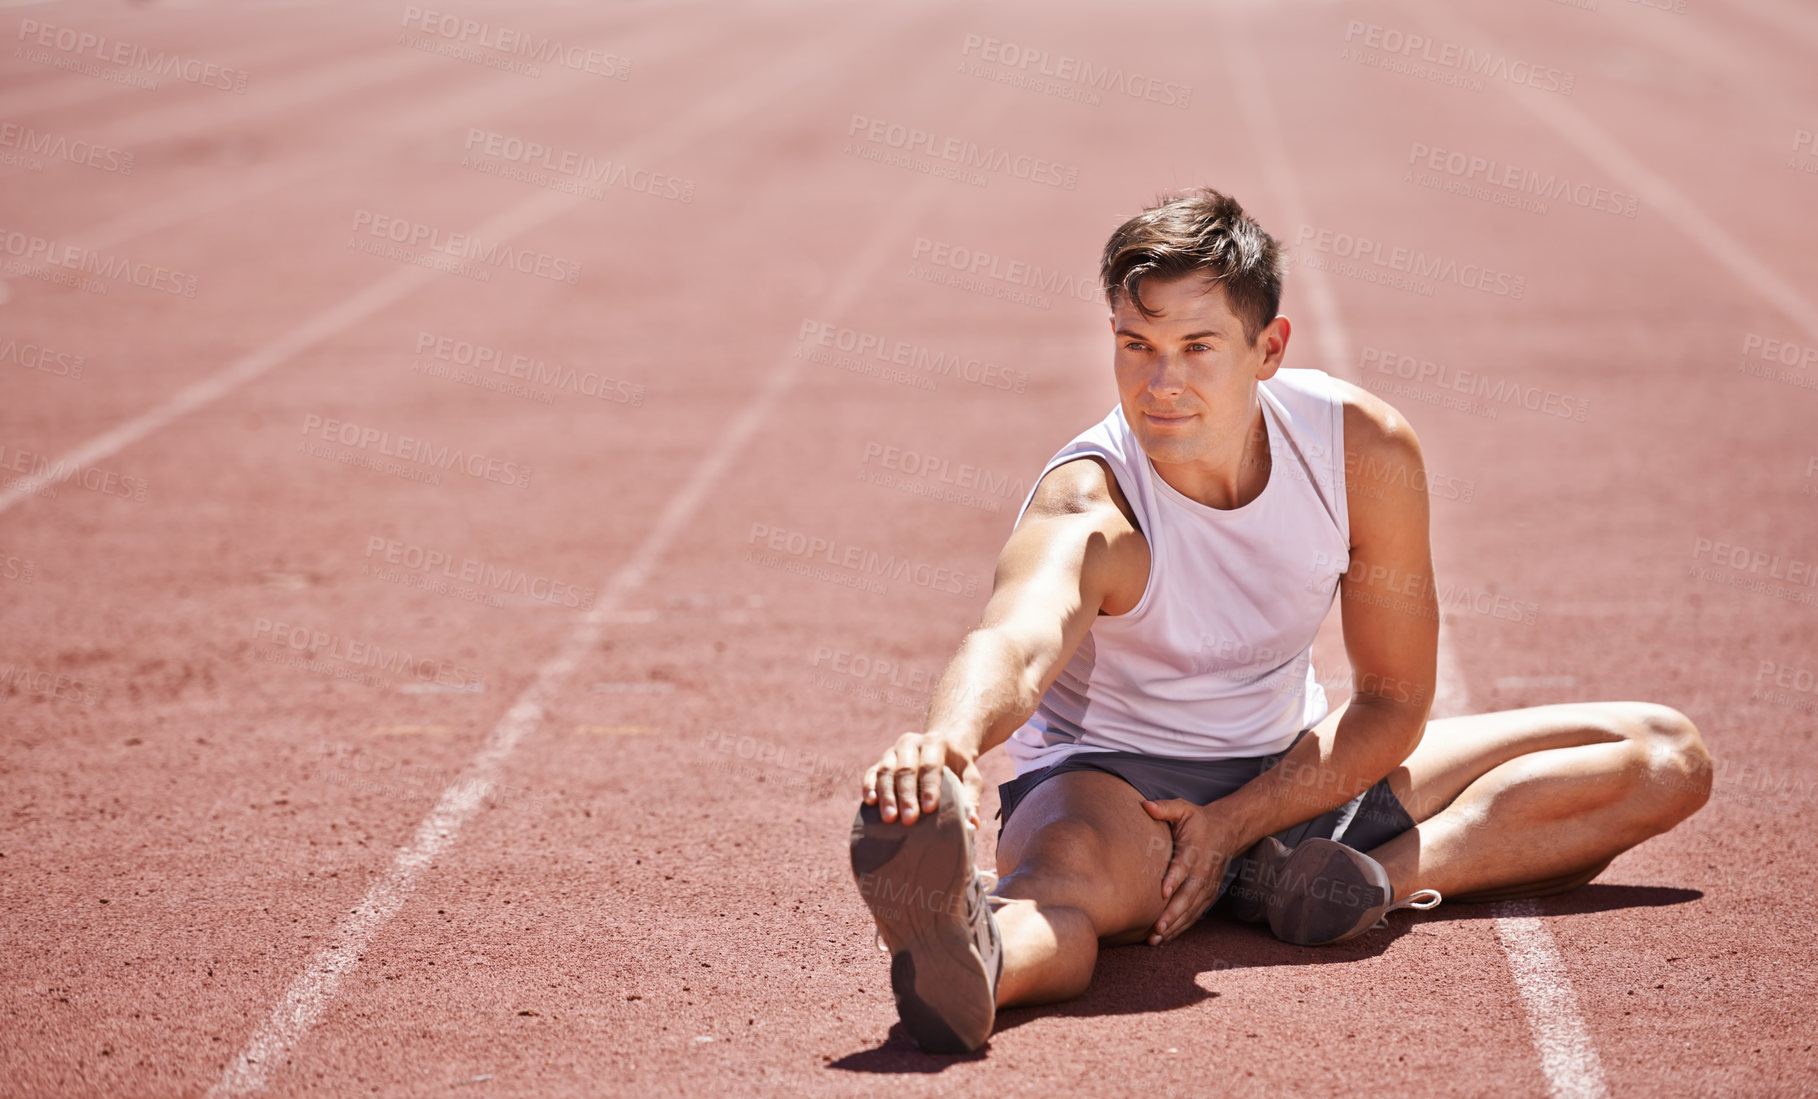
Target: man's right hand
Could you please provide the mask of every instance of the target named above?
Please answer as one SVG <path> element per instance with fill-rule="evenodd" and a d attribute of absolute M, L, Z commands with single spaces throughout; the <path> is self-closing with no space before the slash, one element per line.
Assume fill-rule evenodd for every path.
<path fill-rule="evenodd" d="M 940 792 L 940 775 L 943 767 L 950 769 L 959 777 L 968 796 L 968 815 L 973 828 L 978 828 L 978 806 L 982 793 L 983 779 L 975 758 L 940 735 L 910 732 L 902 735 L 865 774 L 861 783 L 864 803 L 878 805 L 883 821 L 901 820 L 904 825 L 911 825 L 924 813 L 932 813 L 938 805 Z"/>

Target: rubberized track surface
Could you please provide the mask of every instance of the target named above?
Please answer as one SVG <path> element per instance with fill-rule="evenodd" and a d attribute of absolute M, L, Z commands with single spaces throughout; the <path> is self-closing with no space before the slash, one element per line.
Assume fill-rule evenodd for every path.
<path fill-rule="evenodd" d="M 1180 1094 L 1793 1095 L 1813 1092 L 1813 721 L 1818 650 L 1818 270 L 1809 215 L 1818 181 L 1818 19 L 1790 0 L 1452 4 L 1273 5 L 465 5 L 456 29 L 410 5 L 25 5 L 11 13 L 0 105 L 5 303 L 0 309 L 0 795 L 0 1091 L 10 1095 Z M 1334 949 L 1293 949 L 1252 928 L 1208 923 L 1168 948 L 1111 950 L 1082 1000 L 1010 1013 L 978 1056 L 924 1057 L 903 1037 L 843 849 L 859 770 L 918 716 L 933 677 L 977 612 L 1027 477 L 1113 400 L 1093 273 L 1104 235 L 1162 188 L 1206 182 L 1231 191 L 1293 248 L 1291 360 L 1367 383 L 1412 416 L 1428 454 L 1446 626 L 1440 713 L 1590 698 L 1653 698 L 1690 713 L 1720 762 L 1711 804 L 1583 889 L 1522 910 L 1445 906 Z M 510 37 L 578 46 L 527 70 Z M 1342 652 L 1322 641 L 1321 676 L 1343 679 Z"/>

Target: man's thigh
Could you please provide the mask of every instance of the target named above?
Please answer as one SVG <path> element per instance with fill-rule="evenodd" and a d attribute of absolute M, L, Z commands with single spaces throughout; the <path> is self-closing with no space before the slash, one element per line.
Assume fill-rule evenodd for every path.
<path fill-rule="evenodd" d="M 1533 707 L 1483 714 L 1430 720 L 1418 747 L 1389 778 L 1391 789 L 1417 823 L 1440 812 L 1470 784 L 1504 762 L 1535 752 L 1593 744 L 1621 742 L 1647 715 L 1647 704 L 1620 702 L 1586 702 Z"/>
<path fill-rule="evenodd" d="M 1159 888 L 1172 852 L 1171 830 L 1142 809 L 1143 795 L 1122 779 L 1101 771 L 1083 770 L 1062 773 L 1040 783 L 1021 800 L 999 839 L 997 857 L 1001 880 L 995 892 L 1000 896 L 1080 909 L 1088 916 L 1100 938 L 1138 941 L 1146 935 L 1166 905 Z"/>

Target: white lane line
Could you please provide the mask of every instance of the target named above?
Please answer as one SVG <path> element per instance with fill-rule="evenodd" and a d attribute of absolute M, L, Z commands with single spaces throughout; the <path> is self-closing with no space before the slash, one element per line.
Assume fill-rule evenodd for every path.
<path fill-rule="evenodd" d="M 1818 342 L 1818 309 L 1795 287 L 1683 193 L 1622 146 L 1615 138 L 1560 96 L 1531 89 L 1505 89 L 1504 98 L 1522 108 L 1575 147 L 1598 167 L 1623 182 L 1659 220 L 1680 230 L 1709 257 L 1749 287 L 1756 296 L 1770 303 Z M 1489 45 L 1494 53 L 1505 57 L 1495 39 L 1445 5 L 1413 3 L 1422 18 L 1442 28 L 1452 38 Z"/>
<path fill-rule="evenodd" d="M 300 108 L 369 92 L 370 86 L 389 87 L 446 74 L 459 81 L 470 66 L 400 44 L 394 38 L 359 56 L 337 59 L 333 53 L 326 54 L 328 65 L 312 63 L 308 69 L 259 82 L 255 71 L 246 93 L 193 98 L 175 103 L 156 104 L 137 112 L 76 128 L 96 143 L 140 150 L 160 142 L 226 129 L 272 115 L 294 113 Z M 593 22 L 562 31 L 563 38 L 622 36 L 631 24 L 616 21 L 605 30 Z M 582 83 L 558 80 L 550 91 L 558 93 L 585 90 Z M 354 48 L 370 47 L 374 40 L 360 41 Z M 642 66 L 645 58 L 633 52 L 634 59 Z M 521 75 L 507 78 L 528 83 Z M 625 48 L 622 41 L 614 44 L 615 50 Z"/>
<path fill-rule="evenodd" d="M 1530 901 L 1503 905 L 1495 926 L 1526 1011 L 1551 1099 L 1595 1099 L 1608 1096 L 1601 1063 L 1576 1004 L 1569 973 L 1552 934 L 1538 916 L 1539 908 Z M 1262 163 L 1265 181 L 1290 219 L 1303 225 L 1312 223 L 1292 165 L 1278 135 L 1282 132 L 1267 92 L 1268 84 L 1240 33 L 1223 36 L 1226 57 L 1245 117 Z M 1337 299 L 1323 271 L 1307 267 L 1298 271 L 1308 285 L 1310 307 L 1322 332 L 1320 344 L 1327 371 L 1343 378 L 1349 375 L 1348 339 L 1338 313 Z M 1432 717 L 1458 716 L 1469 712 L 1469 687 L 1447 638 L 1442 619 Z"/>
<path fill-rule="evenodd" d="M 266 1021 L 207 1094 L 212 1099 L 246 1095 L 261 1090 L 273 1067 L 287 1056 L 322 1015 L 344 976 L 353 970 L 377 931 L 394 916 L 413 890 L 417 877 L 456 837 L 461 827 L 493 790 L 504 762 L 523 738 L 537 728 L 584 656 L 596 649 L 606 624 L 656 567 L 729 466 L 793 384 L 800 361 L 793 343 L 774 365 L 759 392 L 742 409 L 667 504 L 629 560 L 600 587 L 600 598 L 497 724 L 476 756 L 444 793 L 391 865 L 289 988 Z M 923 176 L 914 183 L 908 196 L 891 207 L 813 315 L 836 316 L 850 307 L 878 270 L 890 261 L 900 238 L 939 188 L 933 177 Z M 772 94 L 800 79 L 809 58 L 850 55 L 823 50 L 824 39 L 764 75 L 783 74 Z M 769 98 L 746 86 L 737 90 L 748 110 Z"/>
<path fill-rule="evenodd" d="M 548 98 L 574 94 L 577 88 L 556 82 L 526 79 L 517 75 L 503 75 L 481 83 L 452 90 L 436 89 L 420 105 L 382 113 L 364 112 L 337 131 L 333 162 L 308 153 L 254 169 L 236 172 L 201 191 L 191 187 L 162 200 L 137 206 L 87 229 L 55 234 L 101 251 L 155 231 L 169 228 L 265 192 L 305 182 L 333 173 L 377 150 L 395 148 L 402 134 L 415 141 L 446 127 L 478 125 L 507 112 Z M 634 57 L 647 69 L 680 53 L 681 47 L 678 37 L 644 29 L 628 42 L 623 38 L 594 42 L 601 50 L 611 47 Z M 658 42 L 666 43 L 661 51 L 651 49 Z"/>
<path fill-rule="evenodd" d="M 1755 0 L 1750 6 L 1750 13 L 1757 18 L 1772 23 L 1783 32 L 1788 32 L 1803 38 L 1814 48 L 1818 48 L 1818 13 L 1805 6 L 1785 0 Z"/>
<path fill-rule="evenodd" d="M 1279 123 L 1268 89 L 1270 77 L 1263 73 L 1250 52 L 1246 35 L 1240 32 L 1220 36 L 1232 84 L 1259 160 L 1266 190 L 1276 198 L 1275 204 L 1292 224 L 1312 224 L 1309 209 L 1281 136 Z M 1351 364 L 1349 335 L 1337 305 L 1337 298 L 1326 272 L 1318 267 L 1290 267 L 1293 277 L 1303 282 L 1314 321 L 1314 332 L 1324 369 L 1333 376 L 1356 382 Z M 1242 16 L 1234 13 L 1229 16 L 1232 27 L 1241 27 Z"/>
<path fill-rule="evenodd" d="M 1568 970 L 1554 938 L 1540 917 L 1540 908 L 1534 900 L 1520 900 L 1496 904 L 1495 932 L 1507 955 L 1509 967 L 1523 1002 L 1549 1094 L 1553 1099 L 1607 1099 L 1609 1092 L 1600 1059 L 1581 1015 Z"/>
<path fill-rule="evenodd" d="M 264 1024 L 208 1094 L 210 1098 L 246 1095 L 260 1089 L 270 1071 L 319 1019 L 343 977 L 354 969 L 377 930 L 392 918 L 412 892 L 417 876 L 453 841 L 461 827 L 495 787 L 501 767 L 520 741 L 538 727 L 583 657 L 595 649 L 612 614 L 643 584 L 731 463 L 792 384 L 800 361 L 793 345 L 774 366 L 757 395 L 740 412 L 670 500 L 630 559 L 601 588 L 601 596 L 556 654 L 541 666 L 535 679 L 494 728 L 480 751 L 443 795 L 390 867 L 295 981 Z M 837 288 L 813 315 L 837 315 L 851 305 L 861 290 L 894 253 L 890 250 L 933 191 L 932 177 L 921 178 L 912 197 L 894 206 L 862 251 L 834 283 Z"/>
<path fill-rule="evenodd" d="M 38 473 L 16 479 L 0 493 L 0 516 L 36 495 L 51 483 L 102 460 L 356 324 L 441 275 L 431 269 L 414 265 L 401 268 L 178 392 L 165 401 L 64 453 Z M 780 66 L 715 97 L 651 135 L 614 150 L 611 160 L 634 162 L 661 159 L 758 108 L 763 101 L 750 95 L 758 84 L 773 83 Z M 503 242 L 590 200 L 580 196 L 551 191 L 528 198 L 471 230 L 469 236 Z M 792 55 L 805 71 L 812 71 L 812 48 L 803 48 Z"/>
<path fill-rule="evenodd" d="M 403 46 L 341 61 L 263 82 L 249 81 L 248 92 L 150 106 L 143 110 L 78 130 L 98 144 L 139 149 L 158 143 L 288 112 L 325 100 L 349 97 L 374 85 L 401 83 L 418 77 L 447 59 Z"/>

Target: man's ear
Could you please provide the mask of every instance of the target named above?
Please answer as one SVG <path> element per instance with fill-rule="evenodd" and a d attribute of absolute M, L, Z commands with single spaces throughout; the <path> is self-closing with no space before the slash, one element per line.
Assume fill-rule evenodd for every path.
<path fill-rule="evenodd" d="M 1263 362 L 1257 373 L 1258 380 L 1268 380 L 1282 367 L 1291 332 L 1291 322 L 1286 316 L 1278 315 L 1258 334 L 1257 345 L 1263 356 Z"/>

